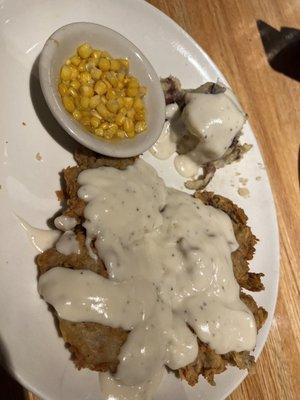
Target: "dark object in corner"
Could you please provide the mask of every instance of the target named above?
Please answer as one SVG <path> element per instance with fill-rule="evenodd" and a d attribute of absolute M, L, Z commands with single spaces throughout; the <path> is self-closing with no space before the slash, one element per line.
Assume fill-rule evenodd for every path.
<path fill-rule="evenodd" d="M 300 30 L 294 28 L 282 27 L 280 31 L 277 30 L 263 21 L 258 20 L 257 25 L 268 61 L 270 65 L 273 69 L 286 75 L 295 80 L 300 81 Z"/>

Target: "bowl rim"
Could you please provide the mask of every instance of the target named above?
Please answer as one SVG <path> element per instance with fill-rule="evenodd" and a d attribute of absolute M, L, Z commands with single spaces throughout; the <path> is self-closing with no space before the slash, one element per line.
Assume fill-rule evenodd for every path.
<path fill-rule="evenodd" d="M 141 154 L 148 150 L 158 139 L 162 131 L 165 120 L 165 100 L 159 77 L 151 63 L 140 49 L 128 39 L 120 33 L 110 28 L 103 25 L 90 22 L 74 22 L 69 24 L 64 25 L 56 30 L 49 36 L 44 45 L 39 57 L 39 79 L 42 91 L 47 104 L 56 120 L 71 137 L 81 144 L 97 153 L 108 156 L 119 158 L 124 158 L 136 156 Z M 114 143 L 104 139 L 98 139 L 81 127 L 63 107 L 57 102 L 57 98 L 54 92 L 55 86 L 50 76 L 50 70 L 49 66 L 55 54 L 57 46 L 57 37 L 61 40 L 61 32 L 73 29 L 77 26 L 93 26 L 97 29 L 99 27 L 106 30 L 119 39 L 124 42 L 137 54 L 144 65 L 148 75 L 153 83 L 157 97 L 156 101 L 159 111 L 154 115 L 159 128 L 151 134 L 144 132 L 147 136 L 148 140 L 142 142 L 137 145 L 134 141 L 136 139 L 120 139 L 120 141 L 125 140 L 131 141 L 131 146 L 126 148 L 118 147 Z M 87 140 L 88 137 L 93 139 Z"/>

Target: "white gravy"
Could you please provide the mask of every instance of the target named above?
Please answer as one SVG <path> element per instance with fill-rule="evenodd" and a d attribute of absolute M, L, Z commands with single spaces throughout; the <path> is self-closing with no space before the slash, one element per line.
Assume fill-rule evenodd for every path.
<path fill-rule="evenodd" d="M 224 93 L 215 94 L 193 93 L 187 93 L 185 96 L 186 105 L 181 114 L 175 106 L 171 104 L 167 106 L 170 111 L 166 113 L 166 121 L 161 136 L 151 149 L 152 155 L 159 159 L 166 159 L 176 152 L 177 144 L 183 134 L 188 134 L 196 136 L 199 140 L 193 149 L 182 155 L 178 155 L 174 160 L 175 167 L 178 173 L 184 177 L 189 178 L 197 175 L 199 168 L 205 164 L 221 158 L 230 146 L 234 138 L 242 128 L 246 120 L 246 116 L 241 107 L 238 101 L 231 90 L 227 88 Z M 181 132 L 175 133 L 172 127 L 176 123 L 178 132 L 178 122 L 180 119 L 182 123 Z M 172 113 L 172 105 L 176 111 Z"/>
<path fill-rule="evenodd" d="M 140 159 L 123 171 L 112 168 L 102 167 L 81 172 L 78 179 L 80 187 L 78 195 L 87 202 L 84 212 L 88 243 L 94 239 L 97 252 L 105 263 L 109 274 L 108 280 L 90 271 L 79 271 L 55 268 L 42 275 L 39 281 L 39 292 L 57 311 L 62 318 L 77 322 L 90 321 L 102 323 L 113 327 L 120 326 L 131 332 L 121 349 L 117 373 L 113 376 L 102 377 L 106 399 L 148 399 L 147 388 L 151 379 L 166 365 L 173 369 L 182 367 L 195 360 L 198 350 L 196 335 L 221 355 L 230 351 L 253 350 L 256 340 L 256 327 L 253 315 L 239 298 L 239 286 L 234 277 L 230 253 L 238 247 L 234 234 L 231 220 L 225 213 L 204 204 L 183 192 L 167 188 L 151 166 Z M 188 324 L 193 328 L 195 334 L 189 329 Z"/>
<path fill-rule="evenodd" d="M 54 224 L 56 228 L 62 231 L 66 231 L 74 229 L 74 228 L 77 224 L 77 222 L 76 218 L 69 217 L 64 215 L 59 215 L 61 216 L 56 217 L 54 221 Z"/>
<path fill-rule="evenodd" d="M 57 230 L 50 230 L 40 229 L 32 226 L 20 217 L 18 217 L 19 220 L 21 225 L 26 232 L 28 236 L 28 237 L 35 248 L 40 252 L 42 252 L 52 247 L 57 240 L 60 236 L 61 232 Z"/>
<path fill-rule="evenodd" d="M 75 254 L 79 254 L 80 252 L 79 244 L 78 244 L 75 233 L 73 231 L 69 230 L 64 232 L 56 243 L 56 250 L 65 255 Z"/>

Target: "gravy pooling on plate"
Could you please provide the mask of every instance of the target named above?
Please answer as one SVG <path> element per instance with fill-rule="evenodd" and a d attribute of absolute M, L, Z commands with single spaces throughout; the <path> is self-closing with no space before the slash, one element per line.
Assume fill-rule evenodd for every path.
<path fill-rule="evenodd" d="M 253 349 L 256 341 L 256 324 L 252 314 L 239 297 L 240 288 L 234 276 L 231 255 L 238 248 L 230 218 L 221 211 L 206 205 L 185 193 L 166 187 L 153 168 L 139 158 L 133 165 L 124 170 L 107 167 L 84 170 L 78 177 L 79 188 L 78 196 L 87 203 L 84 212 L 87 244 L 93 257 L 97 257 L 91 246 L 91 242 L 107 267 L 109 280 L 87 270 L 74 270 L 57 267 L 43 274 L 39 280 L 39 291 L 43 298 L 55 308 L 60 318 L 76 322 L 92 321 L 114 327 L 119 327 L 131 331 L 120 352 L 118 369 L 114 376 L 103 377 L 106 395 L 116 395 L 122 386 L 132 386 L 138 398 L 148 399 L 146 388 L 153 377 L 157 376 L 165 364 L 172 369 L 183 367 L 195 360 L 198 352 L 197 336 L 219 354 Z"/>

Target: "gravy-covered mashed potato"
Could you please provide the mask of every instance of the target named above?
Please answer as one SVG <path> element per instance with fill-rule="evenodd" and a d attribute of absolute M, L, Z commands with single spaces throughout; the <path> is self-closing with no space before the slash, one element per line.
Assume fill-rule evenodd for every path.
<path fill-rule="evenodd" d="M 208 83 L 195 90 L 181 90 L 178 85 L 173 88 L 170 96 L 170 85 L 175 85 L 178 81 L 171 77 L 163 80 L 163 85 L 167 102 L 166 121 L 162 134 L 157 142 L 151 149 L 152 154 L 159 159 L 168 159 L 172 154 L 177 153 L 174 162 L 177 172 L 184 177 L 194 179 L 194 186 L 189 180 L 187 187 L 194 189 L 201 189 L 201 180 L 196 181 L 200 167 L 204 168 L 204 175 L 227 163 L 239 158 L 243 150 L 237 141 L 247 117 L 238 101 L 230 89 L 218 84 Z"/>

